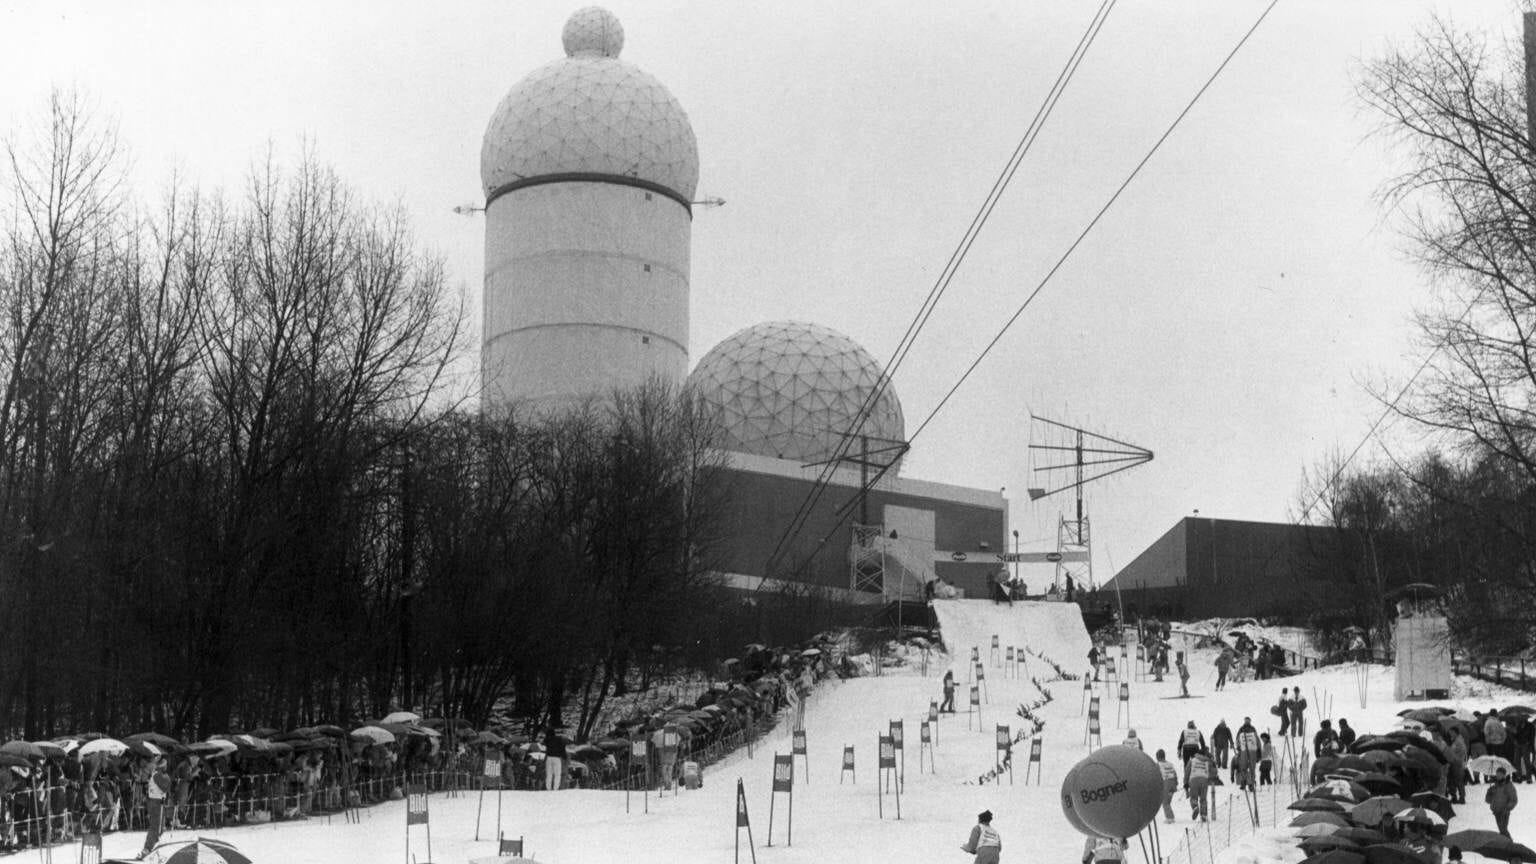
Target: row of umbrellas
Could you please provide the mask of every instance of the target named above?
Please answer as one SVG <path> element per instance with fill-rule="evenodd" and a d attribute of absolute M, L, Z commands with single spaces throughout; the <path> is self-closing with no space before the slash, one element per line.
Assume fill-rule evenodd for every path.
<path fill-rule="evenodd" d="M 1323 782 L 1311 788 L 1304 797 L 1288 806 L 1299 813 L 1290 822 L 1309 857 L 1302 864 L 1423 864 L 1415 850 L 1392 840 L 1380 828 L 1389 821 L 1401 826 L 1418 826 L 1432 832 L 1444 828 L 1455 812 L 1449 800 L 1430 791 L 1399 798 L 1401 783 L 1389 775 L 1367 769 L 1376 765 L 1372 759 L 1360 759 L 1372 753 L 1392 753 L 1388 750 L 1373 750 L 1341 758 Z M 1495 832 L 1468 830 L 1446 835 L 1444 842 L 1474 853 L 1509 861 L 1536 862 L 1536 852 Z M 1360 767 L 1343 764 L 1358 758 Z"/>

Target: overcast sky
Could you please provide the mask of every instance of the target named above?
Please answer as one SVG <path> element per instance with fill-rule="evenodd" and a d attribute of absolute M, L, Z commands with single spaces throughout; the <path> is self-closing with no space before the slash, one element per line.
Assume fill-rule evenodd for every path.
<path fill-rule="evenodd" d="M 1516 0 L 1284 0 L 1130 189 L 913 446 L 905 474 L 1007 492 L 1024 548 L 1049 548 L 1066 495 L 1030 505 L 1023 490 L 1047 483 L 1030 472 L 1031 411 L 1152 448 L 1156 461 L 1087 489 L 1100 582 L 1186 515 L 1284 521 L 1296 512 L 1302 468 L 1358 443 L 1380 410 L 1363 385 L 1406 378 L 1422 356 L 1410 318 L 1432 295 L 1373 196 L 1393 166 L 1354 90 L 1358 66 L 1442 12 L 1466 27 L 1507 37 L 1519 28 Z M 848 334 L 882 361 L 890 355 L 1098 5 L 1098 1 L 957 3 L 802 0 L 762 3 L 614 0 L 627 36 L 622 56 L 666 83 L 691 117 L 701 156 L 699 195 L 726 198 L 724 208 L 697 210 L 693 227 L 691 361 L 736 330 L 767 319 L 812 319 Z M 76 86 L 119 122 L 140 186 L 153 196 L 174 168 L 207 187 L 234 187 L 270 141 L 289 160 L 305 140 L 366 196 L 406 207 L 423 245 L 440 253 L 478 322 L 484 223 L 451 208 L 480 202 L 479 151 L 487 120 L 504 93 L 528 71 L 561 56 L 560 27 L 581 0 L 154 2 L 0 2 L 0 119 L 8 132 L 40 107 L 51 85 Z M 1119 5 L 895 381 L 911 434 L 1266 5 L 1268 0 L 1136 0 Z M 1393 449 L 1416 443 L 1399 427 Z"/>

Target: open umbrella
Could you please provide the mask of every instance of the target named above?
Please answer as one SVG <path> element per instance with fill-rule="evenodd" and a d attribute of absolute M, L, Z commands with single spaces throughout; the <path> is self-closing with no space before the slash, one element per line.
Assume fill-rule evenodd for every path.
<path fill-rule="evenodd" d="M 13 754 L 0 752 L 0 768 L 30 768 L 32 763 L 27 758 Z"/>
<path fill-rule="evenodd" d="M 46 759 L 46 754 L 38 745 L 22 740 L 16 740 L 0 745 L 0 752 L 8 753 L 26 758 L 40 761 Z"/>
<path fill-rule="evenodd" d="M 1359 845 L 1355 841 L 1330 835 L 1328 836 L 1316 836 L 1304 838 L 1298 845 L 1308 855 L 1315 855 L 1321 852 L 1333 849 L 1358 849 Z"/>
<path fill-rule="evenodd" d="M 159 757 L 165 755 L 164 751 L 156 745 L 150 742 L 142 740 L 128 741 L 128 751 L 141 756 Z"/>
<path fill-rule="evenodd" d="M 1409 743 L 1404 739 L 1385 735 L 1378 736 L 1365 736 L 1358 739 L 1351 746 L 1351 750 L 1356 753 L 1363 754 L 1374 751 L 1399 751 Z"/>
<path fill-rule="evenodd" d="M 1368 790 L 1373 795 L 1379 796 L 1396 794 L 1402 792 L 1402 785 L 1396 778 L 1377 772 L 1371 772 L 1362 774 L 1354 778 L 1354 782 Z"/>
<path fill-rule="evenodd" d="M 100 752 L 115 756 L 124 752 L 129 748 L 123 742 L 109 738 L 100 738 L 88 742 L 81 746 L 79 752 L 82 757 Z"/>
<path fill-rule="evenodd" d="M 1357 754 L 1348 754 L 1339 757 L 1335 767 L 1336 769 L 1356 770 L 1367 773 L 1376 772 L 1380 769 L 1376 763 Z"/>
<path fill-rule="evenodd" d="M 1415 737 L 1409 741 L 1409 745 L 1401 751 L 1405 756 L 1412 757 L 1415 751 L 1424 751 L 1440 765 L 1448 764 L 1449 759 L 1441 745 L 1431 740 L 1420 737 Z"/>
<path fill-rule="evenodd" d="M 67 756 L 68 751 L 61 745 L 52 741 L 39 741 L 37 742 L 32 742 L 35 746 L 42 750 L 47 758 L 56 759 L 62 759 Z"/>
<path fill-rule="evenodd" d="M 128 736 L 121 740 L 130 745 L 137 741 L 144 741 L 155 745 L 161 750 L 168 753 L 184 752 L 186 748 L 182 742 L 163 734 L 152 732 L 143 732 Z"/>
<path fill-rule="evenodd" d="M 468 741 L 472 744 L 500 746 L 506 745 L 507 741 L 493 732 L 487 731 L 482 731 Z"/>
<path fill-rule="evenodd" d="M 1513 715 L 1529 717 L 1536 714 L 1536 708 L 1525 705 L 1513 705 L 1499 711 L 1501 717 Z"/>
<path fill-rule="evenodd" d="M 1366 864 L 1423 864 L 1423 859 L 1416 853 L 1405 845 L 1394 843 L 1367 845 L 1363 851 L 1366 857 Z"/>
<path fill-rule="evenodd" d="M 388 714 L 379 721 L 379 725 L 390 723 L 412 724 L 419 723 L 422 719 L 421 715 L 408 711 L 399 711 Z"/>
<path fill-rule="evenodd" d="M 1467 769 L 1475 773 L 1491 775 L 1495 774 L 1501 769 L 1510 774 L 1514 774 L 1514 766 L 1505 758 L 1497 756 L 1485 755 L 1470 759 L 1467 764 Z M 0 746 L 0 750 L 5 749 Z"/>
<path fill-rule="evenodd" d="M 1443 826 L 1447 823 L 1439 814 L 1422 807 L 1415 807 L 1398 813 L 1394 818 L 1398 823 L 1437 827 Z"/>
<path fill-rule="evenodd" d="M 346 738 L 348 734 L 346 730 L 338 726 L 326 724 L 309 727 L 316 733 L 324 736 L 336 738 Z"/>
<path fill-rule="evenodd" d="M 1400 798 L 1392 796 L 1380 796 L 1368 799 L 1358 804 L 1350 811 L 1349 818 L 1358 825 L 1367 826 L 1377 826 L 1385 816 L 1394 816 L 1398 813 L 1412 808 L 1413 804 Z"/>
<path fill-rule="evenodd" d="M 1343 804 L 1337 801 L 1319 798 L 1307 797 L 1298 800 L 1289 805 L 1287 809 L 1305 812 L 1325 811 L 1330 812 L 1344 812 L 1349 809 Z"/>
<path fill-rule="evenodd" d="M 1404 761 L 1399 751 L 1391 750 L 1373 750 L 1358 754 L 1358 757 L 1373 766 L 1376 771 L 1391 765 L 1400 765 Z"/>
<path fill-rule="evenodd" d="M 167 856 L 161 853 L 162 864 L 251 864 L 251 859 L 227 842 L 210 838 L 200 837 L 193 841 L 177 841 L 156 847 L 156 853 L 166 847 L 180 845 L 179 849 Z"/>
<path fill-rule="evenodd" d="M 1364 856 L 1358 852 L 1343 848 L 1321 852 L 1305 859 L 1299 864 L 1364 864 Z"/>
<path fill-rule="evenodd" d="M 1364 786 L 1346 779 L 1339 778 L 1327 781 L 1312 788 L 1306 793 L 1306 797 L 1321 798 L 1343 802 L 1347 804 L 1354 804 L 1372 797 L 1370 791 Z"/>
<path fill-rule="evenodd" d="M 1454 808 L 1450 800 L 1433 792 L 1420 792 L 1409 797 L 1415 807 L 1421 807 L 1437 814 L 1448 822 L 1455 814 Z"/>
<path fill-rule="evenodd" d="M 1322 822 L 1303 825 L 1295 832 L 1295 836 L 1308 838 L 1315 837 L 1329 836 L 1343 830 L 1343 826 Z"/>
<path fill-rule="evenodd" d="M 194 743 L 188 746 L 190 751 L 199 755 L 214 757 L 225 756 L 235 752 L 239 749 L 235 742 L 224 739 L 212 739 L 207 741 Z"/>
<path fill-rule="evenodd" d="M 1348 822 L 1341 814 L 1329 812 L 1305 812 L 1292 819 L 1289 824 L 1293 827 L 1301 827 L 1313 824 L 1330 824 L 1340 828 L 1349 826 Z"/>
<path fill-rule="evenodd" d="M 1387 836 L 1377 829 L 1355 826 L 1345 828 L 1339 829 L 1334 836 L 1343 839 L 1351 840 L 1361 845 L 1389 842 Z"/>
<path fill-rule="evenodd" d="M 1464 851 L 1468 851 L 1488 857 L 1511 861 L 1536 862 L 1536 851 L 1514 841 L 1494 831 L 1471 829 L 1449 833 L 1444 839 L 1445 846 L 1457 846 Z"/>
<path fill-rule="evenodd" d="M 378 726 L 370 726 L 358 727 L 349 734 L 356 740 L 366 741 L 372 744 L 384 744 L 393 743 L 397 737 L 391 732 Z"/>

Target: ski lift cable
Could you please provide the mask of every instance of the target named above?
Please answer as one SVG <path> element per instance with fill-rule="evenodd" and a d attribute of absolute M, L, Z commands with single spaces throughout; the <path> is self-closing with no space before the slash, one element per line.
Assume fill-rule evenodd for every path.
<path fill-rule="evenodd" d="M 944 268 L 855 416 L 851 429 L 844 433 L 833 458 L 827 463 L 768 558 L 768 569 L 772 569 L 784 547 L 800 530 L 825 491 L 839 461 L 845 458 L 857 433 L 869 417 L 953 278 L 955 273 L 1030 149 L 1097 36 L 1117 0 L 1102 0 L 1101 4 L 1026 130 Z"/>
<path fill-rule="evenodd" d="M 1280 0 L 1271 0 L 1252 25 L 1137 164 L 1133 168 L 1115 191 L 1020 305 L 962 374 L 956 382 L 908 439 L 909 443 L 921 434 L 1051 280 L 1116 202 L 1127 188 L 1208 90 Z"/>

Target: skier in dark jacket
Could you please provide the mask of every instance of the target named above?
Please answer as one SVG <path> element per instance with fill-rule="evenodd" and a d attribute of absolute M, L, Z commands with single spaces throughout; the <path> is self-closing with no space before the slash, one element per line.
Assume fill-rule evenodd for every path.
<path fill-rule="evenodd" d="M 1346 718 L 1340 718 L 1337 732 L 1337 736 L 1341 750 L 1347 750 L 1355 741 L 1357 736 L 1355 730 L 1350 726 Z"/>
<path fill-rule="evenodd" d="M 1232 732 L 1222 718 L 1213 731 L 1210 741 L 1217 767 L 1226 769 L 1231 748 L 1234 740 Z"/>

